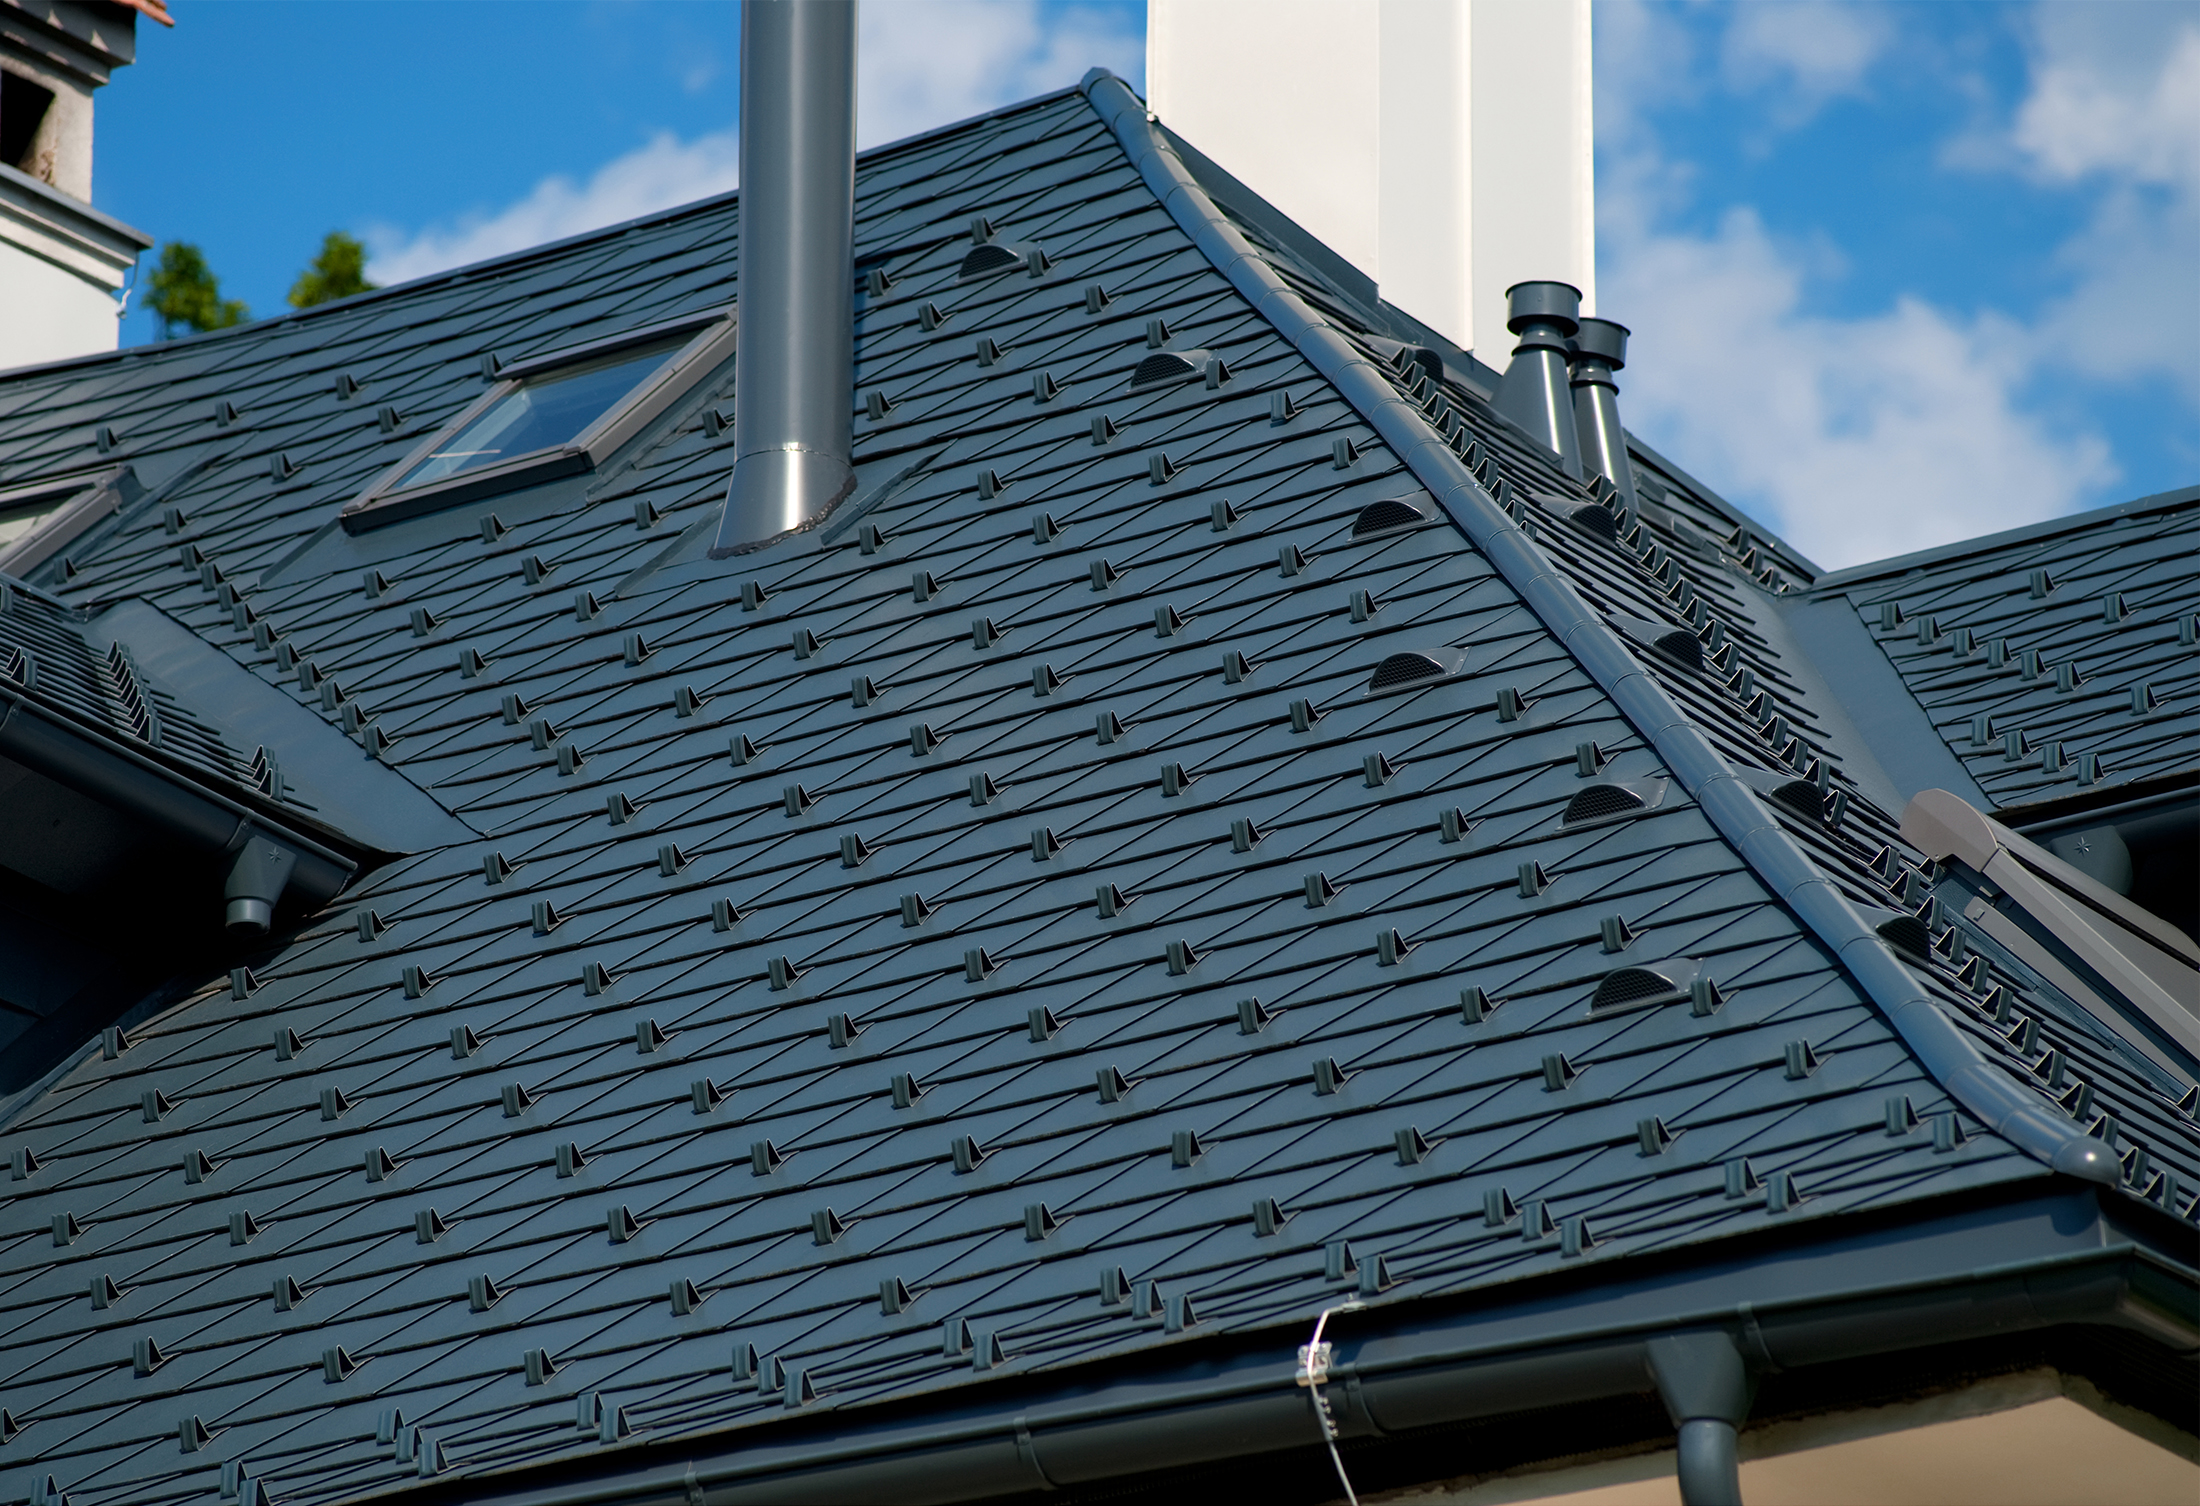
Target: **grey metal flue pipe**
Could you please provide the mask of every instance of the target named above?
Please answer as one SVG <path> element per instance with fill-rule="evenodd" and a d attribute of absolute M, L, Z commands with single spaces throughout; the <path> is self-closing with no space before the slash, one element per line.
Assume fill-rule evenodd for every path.
<path fill-rule="evenodd" d="M 1577 432 L 1586 475 L 1607 477 L 1631 511 L 1636 505 L 1636 491 L 1624 433 L 1617 413 L 1615 372 L 1625 367 L 1627 328 L 1615 322 L 1593 317 L 1581 318 L 1575 339 L 1571 381 Z"/>
<path fill-rule="evenodd" d="M 856 29 L 856 0 L 745 0 L 741 23 L 739 348 L 736 359 L 735 419 L 737 458 L 712 558 L 741 553 L 820 518 L 852 490 L 853 326 L 853 219 Z"/>
<path fill-rule="evenodd" d="M 1578 479 L 1583 473 L 1568 372 L 1572 339 L 1579 326 L 1580 291 L 1556 280 L 1519 283 L 1507 290 L 1509 309 L 1508 327 L 1519 340 L 1498 387 L 1495 402 L 1496 409 L 1555 452 L 1567 474 Z"/>

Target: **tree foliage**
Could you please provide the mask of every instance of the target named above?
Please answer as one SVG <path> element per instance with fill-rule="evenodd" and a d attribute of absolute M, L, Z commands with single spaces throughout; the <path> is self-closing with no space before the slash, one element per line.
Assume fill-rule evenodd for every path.
<path fill-rule="evenodd" d="M 325 236 L 320 252 L 296 281 L 286 297 L 291 306 L 302 309 L 372 290 L 378 286 L 365 278 L 366 247 L 356 238 L 339 230 Z"/>
<path fill-rule="evenodd" d="M 159 261 L 151 276 L 146 304 L 161 322 L 163 339 L 173 336 L 179 328 L 200 333 L 244 323 L 250 316 L 243 301 L 222 299 L 217 276 L 211 270 L 200 247 L 186 242 L 168 242 L 162 246 Z"/>

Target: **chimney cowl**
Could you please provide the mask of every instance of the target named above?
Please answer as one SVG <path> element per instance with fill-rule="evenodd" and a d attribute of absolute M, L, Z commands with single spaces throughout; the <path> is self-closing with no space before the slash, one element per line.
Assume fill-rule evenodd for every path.
<path fill-rule="evenodd" d="M 1617 410 L 1617 384 L 1612 374 L 1624 366 L 1628 328 L 1612 321 L 1592 317 L 1580 319 L 1574 342 L 1571 382 L 1576 431 L 1584 476 L 1608 478 L 1630 512 L 1637 506 L 1637 493 L 1624 433 Z"/>
<path fill-rule="evenodd" d="M 712 558 L 746 553 L 792 531 L 813 525 L 853 491 L 852 447 L 856 9 L 854 0 L 747 0 L 741 14 L 739 334 L 735 391 L 736 462 Z"/>
<path fill-rule="evenodd" d="M 1521 347 L 1564 349 L 1564 341 L 1572 337 L 1578 328 L 1581 292 L 1569 284 L 1553 281 L 1532 281 L 1514 285 L 1507 290 L 1509 310 L 1507 328 L 1520 338 Z"/>
<path fill-rule="evenodd" d="M 1574 349 L 1575 380 L 1608 380 L 1611 374 L 1624 368 L 1626 363 L 1626 344 L 1630 332 L 1627 326 L 1593 316 L 1580 319 L 1573 341 Z"/>

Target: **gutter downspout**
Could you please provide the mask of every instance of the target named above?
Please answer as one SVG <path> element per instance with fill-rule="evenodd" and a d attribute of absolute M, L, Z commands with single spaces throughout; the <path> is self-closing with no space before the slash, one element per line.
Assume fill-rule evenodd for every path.
<path fill-rule="evenodd" d="M 1106 69 L 1093 69 L 1082 84 L 1089 99 L 1164 208 L 1212 264 L 1342 396 L 1441 504 L 1454 522 L 1659 755 L 1673 775 L 1755 874 L 1841 962 L 1937 1083 L 1990 1129 L 2059 1172 L 2106 1185 L 2120 1184 L 2120 1164 L 2104 1145 L 1984 1060 L 1954 1022 L 1941 1012 L 1883 940 L 1783 829 L 1661 686 L 1514 521 L 1493 501 L 1417 409 L 1398 396 L 1385 376 L 1287 286 L 1217 209 L 1163 139 L 1136 96 Z"/>
<path fill-rule="evenodd" d="M 61 723 L 14 694 L 0 688 L 0 753 L 64 786 L 125 813 L 189 846 L 229 857 L 224 890 L 226 926 L 234 936 L 255 937 L 267 934 L 276 904 L 289 887 L 317 907 L 338 893 L 359 866 L 352 859 L 288 830 L 240 804 L 181 781 L 158 764 L 124 747 Z"/>
<path fill-rule="evenodd" d="M 742 329 L 736 359 L 735 415 L 737 458 L 711 559 L 745 553 L 821 518 L 853 490 L 853 203 L 855 144 L 856 5 L 853 0 L 746 0 L 741 17 L 739 304 Z"/>

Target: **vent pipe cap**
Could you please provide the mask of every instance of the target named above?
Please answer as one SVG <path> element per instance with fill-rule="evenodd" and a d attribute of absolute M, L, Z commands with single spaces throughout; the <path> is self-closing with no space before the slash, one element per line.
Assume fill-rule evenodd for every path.
<path fill-rule="evenodd" d="M 1580 291 L 1569 284 L 1553 281 L 1532 281 L 1513 285 L 1507 292 L 1509 308 L 1508 329 L 1522 338 L 1522 347 L 1546 346 L 1564 350 L 1564 342 L 1574 336 L 1579 326 Z"/>

